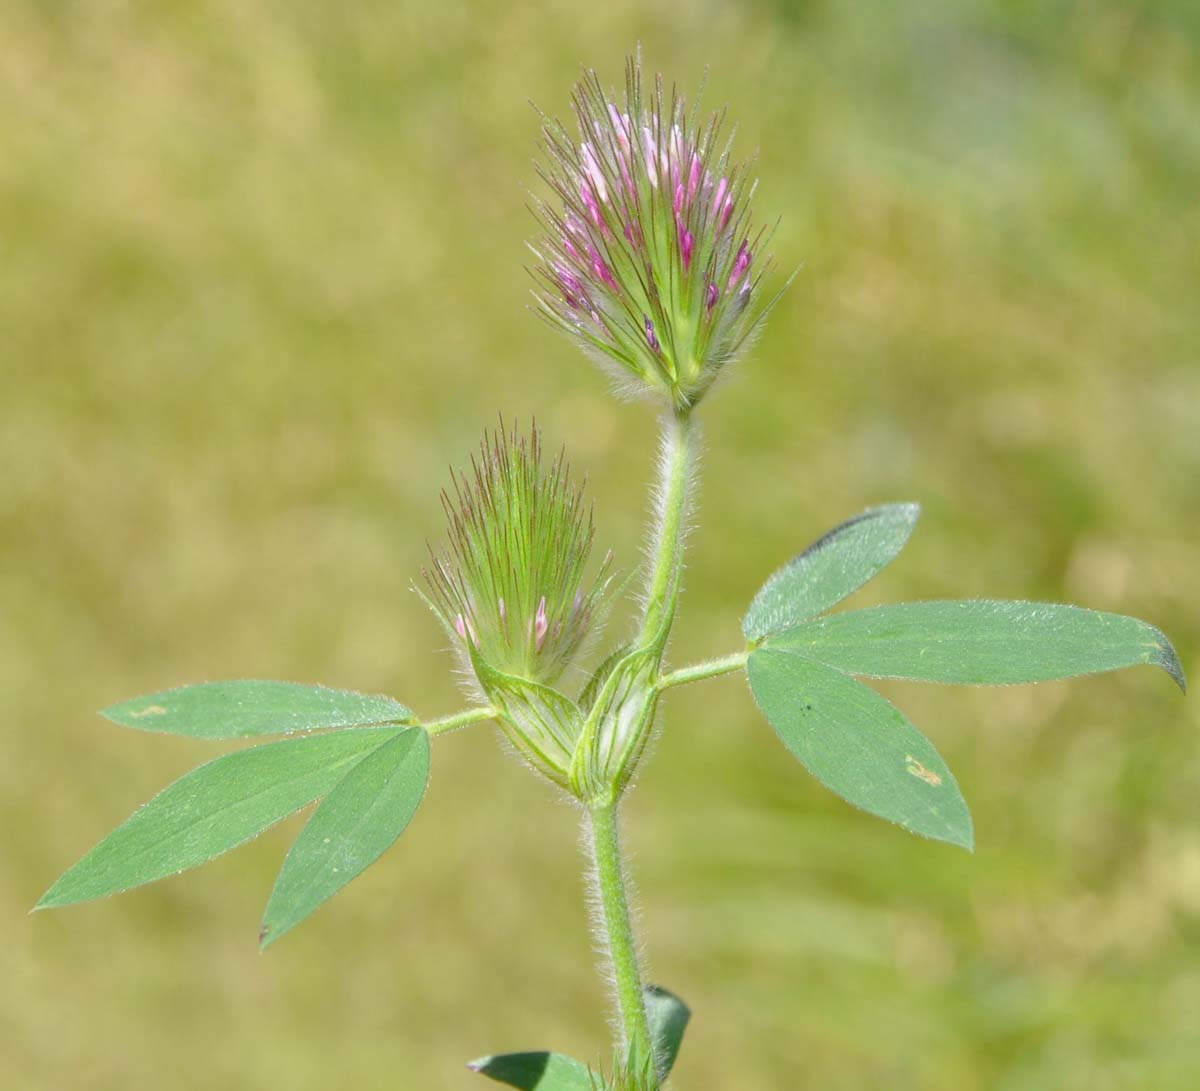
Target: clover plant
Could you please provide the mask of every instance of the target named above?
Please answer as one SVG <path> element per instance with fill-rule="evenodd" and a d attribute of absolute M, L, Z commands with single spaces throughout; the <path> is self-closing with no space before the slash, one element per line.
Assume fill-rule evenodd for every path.
<path fill-rule="evenodd" d="M 546 1051 L 484 1057 L 470 1067 L 496 1081 L 529 1091 L 657 1090 L 668 1079 L 690 1012 L 668 990 L 646 983 L 630 916 L 617 813 L 655 729 L 660 698 L 672 688 L 744 671 L 753 699 L 786 748 L 825 786 L 855 806 L 927 838 L 973 849 L 972 818 L 954 776 L 930 741 L 862 677 L 995 686 L 1156 664 L 1184 688 L 1180 661 L 1165 634 L 1141 620 L 1072 606 L 1032 602 L 933 601 L 830 612 L 892 561 L 907 543 L 919 516 L 916 503 L 889 504 L 862 512 L 820 538 L 768 578 L 742 617 L 742 642 L 714 659 L 676 668 L 664 662 L 682 585 L 684 535 L 696 481 L 698 413 L 716 382 L 746 351 L 770 310 L 768 235 L 753 218 L 754 184 L 747 164 L 736 160 L 722 113 L 707 117 L 659 78 L 645 85 L 639 58 L 629 59 L 623 94 L 609 93 L 594 72 L 586 71 L 571 100 L 579 133 L 544 116 L 534 259 L 535 309 L 614 376 L 621 393 L 651 399 L 661 412 L 660 455 L 636 623 L 630 632 L 604 634 L 606 607 L 617 596 L 612 552 L 593 560 L 593 515 L 562 454 L 547 458 L 537 431 L 500 423 L 442 496 L 448 527 L 445 547 L 433 551 L 418 587 L 460 660 L 472 704 L 454 715 L 424 720 L 394 698 L 278 681 L 230 681 L 187 686 L 117 704 L 104 712 L 117 725 L 211 740 L 257 740 L 200 767 L 166 788 L 68 870 L 37 903 L 45 909 L 100 898 L 195 867 L 249 840 L 299 809 L 317 804 L 285 859 L 267 903 L 258 939 L 272 945 L 380 857 L 405 830 L 425 792 L 433 742 L 444 733 L 492 720 L 531 770 L 577 806 L 592 852 L 598 940 L 608 955 L 617 1039 L 609 1055 L 584 1062 Z"/>

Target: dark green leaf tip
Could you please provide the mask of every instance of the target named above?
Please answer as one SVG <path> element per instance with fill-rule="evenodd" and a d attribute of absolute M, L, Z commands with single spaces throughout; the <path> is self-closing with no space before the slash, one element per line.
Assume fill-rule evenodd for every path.
<path fill-rule="evenodd" d="M 467 1066 L 470 1070 L 523 1091 L 593 1091 L 593 1083 L 589 1069 L 580 1062 L 561 1054 L 542 1051 L 528 1052 L 488 1056 L 469 1062 Z"/>
<path fill-rule="evenodd" d="M 788 629 L 823 613 L 859 589 L 899 554 L 910 537 L 920 513 L 920 506 L 915 503 L 896 503 L 868 509 L 828 532 L 774 573 L 758 592 L 743 620 L 743 633 L 753 646 L 771 635 Z"/>
<path fill-rule="evenodd" d="M 1054 680 L 1142 665 L 1161 667 L 1186 693 L 1183 670 L 1173 645 L 1159 629 L 1136 618 L 1063 604 L 1014 601 L 962 600 L 902 603 L 840 613 L 810 620 L 770 637 L 763 646 L 800 655 L 853 675 L 900 678 L 953 684 L 1006 685 Z"/>
<path fill-rule="evenodd" d="M 1178 686 L 1182 693 L 1186 694 L 1188 689 L 1186 675 L 1177 651 L 1171 641 L 1161 630 L 1153 628 L 1158 640 L 1155 646 L 1155 653 L 1150 661 L 1164 670 Z"/>
<path fill-rule="evenodd" d="M 917 502 L 898 502 L 870 508 L 852 517 L 826 533 L 811 544 L 790 563 L 794 564 L 804 561 L 832 544 L 845 534 L 863 525 L 884 519 L 911 528 L 920 516 L 921 508 Z"/>
<path fill-rule="evenodd" d="M 687 1005 L 677 996 L 663 987 L 651 984 L 644 987 L 643 992 L 651 1038 L 653 1043 L 659 1078 L 664 1080 L 673 1068 L 691 1013 Z"/>

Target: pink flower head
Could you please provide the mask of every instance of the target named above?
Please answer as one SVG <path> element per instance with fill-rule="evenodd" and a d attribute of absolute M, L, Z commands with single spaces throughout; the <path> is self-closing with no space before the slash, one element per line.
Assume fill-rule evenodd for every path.
<path fill-rule="evenodd" d="M 767 263 L 754 261 L 767 241 L 750 223 L 751 186 L 745 166 L 732 161 L 722 113 L 706 119 L 660 77 L 644 86 L 639 56 L 628 60 L 623 96 L 608 93 L 593 70 L 585 73 L 571 98 L 579 135 L 547 118 L 542 133 L 545 158 L 538 172 L 553 192 L 553 200 L 538 200 L 534 209 L 542 230 L 534 244 L 537 307 L 544 317 L 579 340 L 589 353 L 641 389 L 658 390 L 681 408 L 694 404 L 724 367 L 737 357 L 767 309 L 750 306 Z"/>

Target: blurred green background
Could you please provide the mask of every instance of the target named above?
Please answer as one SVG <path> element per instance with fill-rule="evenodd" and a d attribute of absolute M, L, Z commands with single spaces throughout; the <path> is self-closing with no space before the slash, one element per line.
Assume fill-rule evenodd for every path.
<path fill-rule="evenodd" d="M 461 1089 L 480 1085 L 462 1063 L 483 1052 L 542 1046 L 606 1057 L 607 1028 L 581 901 L 575 813 L 503 755 L 485 727 L 438 740 L 430 797 L 396 850 L 269 955 L 255 951 L 258 916 L 297 820 L 203 870 L 111 901 L 33 918 L 26 911 L 60 871 L 163 784 L 215 752 L 211 746 L 115 729 L 93 713 L 114 700 L 188 681 L 260 675 L 395 693 L 428 716 L 460 707 L 440 634 L 409 586 L 441 524 L 436 492 L 500 411 L 537 419 L 591 479 L 604 544 L 635 565 L 656 427 L 651 407 L 616 405 L 598 374 L 526 312 L 525 199 L 539 104 L 562 115 L 581 63 L 619 82 L 623 54 L 641 40 L 648 65 L 693 88 L 711 65 L 707 103 L 730 103 L 744 153 L 760 148 L 760 217 L 783 216 L 774 247 L 783 269 L 804 265 L 754 355 L 705 407 L 706 477 L 673 663 L 736 648 L 740 613 L 768 571 L 834 523 L 873 502 L 919 499 L 925 518 L 905 556 L 855 601 L 981 595 L 1069 600 L 1150 618 L 1174 636 L 1192 678 L 1200 677 L 1196 584 L 1200 498 L 1200 11 L 1194 3 L 1079 2 L 462 4 L 9 0 L 0 16 L 0 460 L 0 678 L 9 740 L 1 767 L 0 1050 L 12 1089 Z M 676 692 L 627 815 L 652 975 L 695 1006 L 676 1081 L 690 1091 L 809 1089 L 1185 1089 L 1200 1083 L 1200 745 L 1196 711 L 1159 672 L 1140 670 L 1079 682 L 994 691 L 885 687 L 942 748 L 975 811 L 979 851 L 972 857 L 860 816 L 804 776 L 756 713 L 737 677 Z"/>

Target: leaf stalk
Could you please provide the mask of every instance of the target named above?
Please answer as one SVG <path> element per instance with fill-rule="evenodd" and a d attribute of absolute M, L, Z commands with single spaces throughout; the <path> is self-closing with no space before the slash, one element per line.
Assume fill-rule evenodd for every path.
<path fill-rule="evenodd" d="M 726 656 L 704 661 L 681 668 L 660 676 L 656 686 L 660 692 L 673 687 L 711 678 L 745 669 L 749 654 L 747 650 Z"/>
<path fill-rule="evenodd" d="M 497 714 L 492 707 L 479 707 L 465 710 L 458 713 L 414 725 L 421 727 L 432 737 L 449 732 L 474 723 L 493 718 Z"/>

